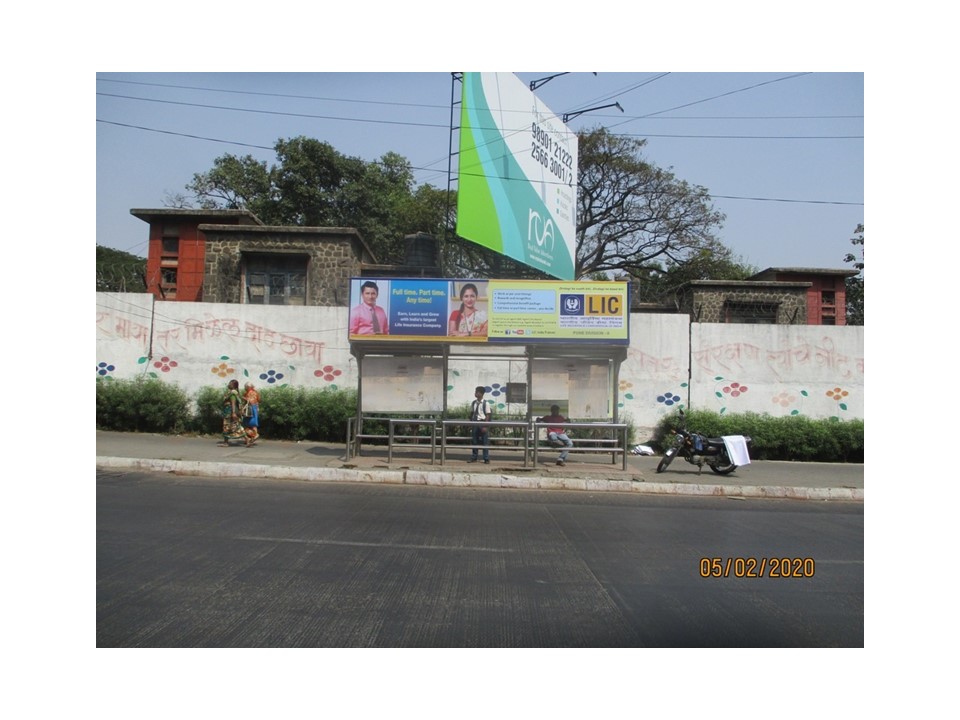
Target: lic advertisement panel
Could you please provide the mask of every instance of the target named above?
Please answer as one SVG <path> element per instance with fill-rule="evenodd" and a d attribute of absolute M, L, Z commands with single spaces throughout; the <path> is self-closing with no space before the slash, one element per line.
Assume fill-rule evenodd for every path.
<path fill-rule="evenodd" d="M 563 280 L 574 280 L 576 247 L 575 232 L 578 152 L 577 137 L 513 73 L 464 73 L 461 117 L 457 219 L 457 235 Z"/>
<path fill-rule="evenodd" d="M 353 342 L 376 341 L 417 341 L 467 343 L 579 343 L 629 344 L 629 284 L 621 282 L 565 282 L 545 281 L 400 278 L 352 278 L 348 339 Z"/>

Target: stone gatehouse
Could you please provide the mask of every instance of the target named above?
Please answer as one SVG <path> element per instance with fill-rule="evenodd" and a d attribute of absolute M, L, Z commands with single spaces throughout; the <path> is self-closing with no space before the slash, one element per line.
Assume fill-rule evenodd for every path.
<path fill-rule="evenodd" d="M 342 306 L 348 303 L 349 278 L 361 275 L 362 264 L 374 262 L 375 258 L 355 228 L 230 225 L 204 224 L 199 227 L 205 237 L 203 297 L 206 302 L 276 305 Z"/>
<path fill-rule="evenodd" d="M 705 280 L 688 283 L 678 293 L 679 312 L 689 315 L 693 322 L 803 325 L 807 324 L 807 295 L 811 282 L 753 281 L 716 281 Z"/>

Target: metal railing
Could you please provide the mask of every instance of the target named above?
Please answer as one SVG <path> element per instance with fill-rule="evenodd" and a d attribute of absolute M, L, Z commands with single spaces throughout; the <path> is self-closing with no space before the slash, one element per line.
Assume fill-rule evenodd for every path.
<path fill-rule="evenodd" d="M 542 452 L 559 453 L 565 450 L 570 454 L 609 454 L 614 464 L 619 456 L 622 470 L 627 470 L 627 441 L 628 425 L 621 423 L 587 422 L 550 423 L 531 421 L 473 421 L 457 419 L 439 421 L 433 418 L 393 418 L 375 417 L 365 419 L 369 422 L 382 422 L 387 424 L 387 434 L 355 432 L 356 427 L 362 428 L 363 417 L 359 426 L 356 418 L 348 418 L 347 425 L 346 458 L 361 455 L 363 440 L 378 441 L 387 448 L 387 461 L 392 463 L 394 450 L 424 450 L 426 446 L 418 441 L 429 440 L 430 462 L 434 465 L 439 447 L 440 465 L 445 464 L 449 450 L 466 450 L 479 452 L 486 448 L 489 452 L 522 451 L 523 466 L 527 467 L 530 459 L 535 467 Z M 547 446 L 547 440 L 539 438 L 541 433 L 548 427 L 585 431 L 570 437 L 573 447 Z M 476 426 L 486 426 L 490 432 L 489 445 L 474 444 L 472 435 L 452 434 L 456 428 L 472 428 Z M 425 435 L 398 432 L 405 425 L 425 426 L 429 434 Z"/>
<path fill-rule="evenodd" d="M 358 424 L 357 418 L 352 417 L 347 419 L 346 459 L 362 455 L 363 440 L 378 441 L 387 448 L 388 462 L 392 462 L 394 449 L 413 450 L 423 450 L 425 446 L 413 441 L 430 440 L 430 463 L 435 464 L 437 446 L 437 422 L 435 418 L 405 418 L 361 417 Z M 371 423 L 378 422 L 387 424 L 387 433 L 368 433 L 360 432 L 364 422 Z M 398 433 L 398 427 L 405 426 L 423 426 L 427 428 L 428 435 Z"/>
<path fill-rule="evenodd" d="M 542 443 L 550 442 L 539 438 L 541 428 L 544 432 L 549 427 L 560 427 L 565 431 L 569 429 L 588 429 L 595 433 L 601 433 L 610 432 L 611 437 L 569 437 L 574 445 L 570 447 L 562 446 L 549 448 L 549 452 L 561 452 L 565 450 L 569 453 L 609 453 L 611 457 L 611 463 L 615 463 L 620 455 L 623 471 L 627 469 L 627 439 L 628 425 L 619 423 L 577 422 L 555 423 L 533 422 L 532 426 L 535 440 L 532 444 L 534 465 L 536 465 L 539 452 L 548 449 L 540 447 Z"/>
<path fill-rule="evenodd" d="M 430 435 L 430 461 L 433 465 L 436 457 L 437 441 L 437 422 L 432 419 L 426 419 L 414 420 L 389 418 L 389 424 L 387 448 L 388 446 L 388 462 L 392 462 L 393 451 L 395 447 L 406 449 L 422 449 L 423 446 L 419 445 L 419 441 L 424 437 L 417 434 L 397 434 L 395 428 L 404 425 L 427 425 Z M 408 442 L 414 439 L 418 442 Z"/>
<path fill-rule="evenodd" d="M 523 450 L 523 467 L 527 466 L 529 451 L 529 423 L 525 421 L 472 421 L 459 419 L 442 421 L 440 464 L 445 464 L 447 448 L 466 449 L 479 452 L 484 449 L 491 450 Z M 469 436 L 449 435 L 449 429 L 456 427 L 471 427 L 482 426 L 488 428 L 488 432 L 495 429 L 512 430 L 516 429 L 522 431 L 517 434 L 503 434 L 497 435 L 489 434 L 489 445 L 482 445 L 472 444 L 472 434 Z M 463 444 L 458 441 L 469 441 L 471 444 Z"/>

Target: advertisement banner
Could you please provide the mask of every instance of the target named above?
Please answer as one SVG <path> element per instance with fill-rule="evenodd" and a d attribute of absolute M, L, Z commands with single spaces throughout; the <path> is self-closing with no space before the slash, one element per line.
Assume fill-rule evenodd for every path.
<path fill-rule="evenodd" d="M 629 284 L 622 282 L 583 282 L 517 281 L 489 280 L 490 308 L 489 338 L 491 342 L 543 342 L 629 344 Z"/>
<path fill-rule="evenodd" d="M 463 80 L 458 183 L 457 235 L 561 279 L 572 280 L 575 276 L 576 239 L 575 232 L 578 149 L 577 137 L 513 73 L 464 73 Z"/>
<path fill-rule="evenodd" d="M 352 278 L 351 282 L 349 324 L 349 341 L 419 341 L 465 343 L 580 343 L 629 344 L 629 284 L 624 282 L 561 282 L 553 281 L 396 278 Z"/>

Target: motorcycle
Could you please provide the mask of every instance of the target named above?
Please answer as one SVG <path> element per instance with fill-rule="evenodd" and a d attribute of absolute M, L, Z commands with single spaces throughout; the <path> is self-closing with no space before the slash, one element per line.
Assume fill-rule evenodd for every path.
<path fill-rule="evenodd" d="M 667 449 L 657 467 L 656 472 L 661 474 L 679 454 L 688 462 L 698 466 L 701 473 L 704 465 L 708 465 L 714 473 L 721 475 L 727 475 L 731 473 L 738 467 L 730 457 L 726 441 L 722 438 L 708 438 L 700 434 L 688 431 L 684 414 L 682 408 L 679 412 L 680 426 L 674 429 L 675 435 L 672 446 Z M 749 436 L 742 436 L 748 449 L 752 441 Z"/>

